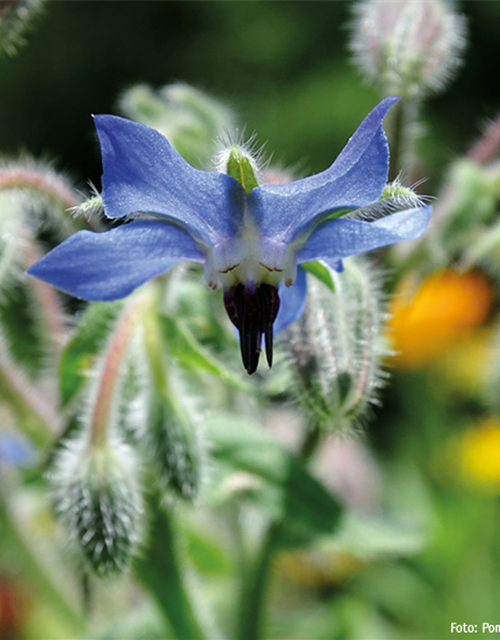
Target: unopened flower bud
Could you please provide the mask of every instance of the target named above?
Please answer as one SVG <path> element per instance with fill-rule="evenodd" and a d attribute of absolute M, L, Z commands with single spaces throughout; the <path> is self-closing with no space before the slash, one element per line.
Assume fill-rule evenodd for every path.
<path fill-rule="evenodd" d="M 115 435 L 109 442 L 98 446 L 91 443 L 83 431 L 62 449 L 56 462 L 51 480 L 54 487 L 54 506 L 56 515 L 65 523 L 71 538 L 75 541 L 85 561 L 96 574 L 103 576 L 119 573 L 126 568 L 142 537 L 143 502 L 139 479 L 139 464 L 133 449 Z"/>
<path fill-rule="evenodd" d="M 252 149 L 252 138 L 246 145 L 240 141 L 232 141 L 222 142 L 214 160 L 215 170 L 221 173 L 226 173 L 238 181 L 243 187 L 248 195 L 254 187 L 256 187 L 263 182 L 262 175 L 262 151 Z"/>
<path fill-rule="evenodd" d="M 443 88 L 461 63 L 461 56 L 466 43 L 466 27 L 464 17 L 454 12 L 451 2 L 444 0 L 415 1 L 411 0 L 364 0 L 355 5 L 355 18 L 352 25 L 351 47 L 358 65 L 369 79 L 379 82 L 386 93 L 410 98 Z"/>
<path fill-rule="evenodd" d="M 19 259 L 21 254 L 20 245 L 22 242 L 22 231 L 21 227 L 22 221 L 19 199 L 14 194 L 7 192 L 0 192 L 0 296 L 4 292 L 10 283 L 23 273 L 19 263 Z"/>
<path fill-rule="evenodd" d="M 377 401 L 377 393 L 382 381 L 380 362 L 386 351 L 380 332 L 382 318 L 380 282 L 372 266 L 362 260 L 350 258 L 345 263 L 345 271 L 340 273 L 330 270 L 334 291 L 316 277 L 308 275 L 308 297 L 303 316 L 286 330 L 286 346 L 290 354 L 296 374 L 297 392 L 307 412 L 326 430 L 337 431 L 348 430 L 353 422 L 365 413 L 369 405 Z"/>
<path fill-rule="evenodd" d="M 158 398 L 153 401 L 148 426 L 148 451 L 157 470 L 161 488 L 185 499 L 192 499 L 197 495 L 200 485 L 202 474 L 202 448 L 197 427 L 191 415 L 183 412 L 181 406 L 175 406 L 165 398 Z"/>

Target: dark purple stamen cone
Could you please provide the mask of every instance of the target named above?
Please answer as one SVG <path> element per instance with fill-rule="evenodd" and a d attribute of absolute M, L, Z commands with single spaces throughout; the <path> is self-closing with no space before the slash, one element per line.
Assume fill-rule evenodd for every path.
<path fill-rule="evenodd" d="M 240 335 L 240 346 L 244 366 L 249 374 L 254 373 L 257 368 L 261 350 L 262 336 L 265 335 L 266 356 L 269 366 L 272 366 L 273 338 L 273 324 L 277 315 L 280 302 L 277 288 L 266 284 L 257 285 L 253 283 L 239 284 L 232 288 L 224 290 L 224 303 L 230 319 L 239 331 Z"/>

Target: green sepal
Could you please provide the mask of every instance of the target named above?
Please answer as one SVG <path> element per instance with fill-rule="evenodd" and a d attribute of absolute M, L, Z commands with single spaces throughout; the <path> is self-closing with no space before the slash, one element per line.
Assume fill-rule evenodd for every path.
<path fill-rule="evenodd" d="M 229 156 L 227 163 L 227 174 L 237 180 L 242 185 L 248 195 L 259 184 L 256 178 L 252 163 L 248 155 L 238 147 L 232 147 Z"/>
<path fill-rule="evenodd" d="M 66 406 L 75 396 L 87 379 L 86 374 L 92 363 L 92 359 L 101 349 L 123 307 L 123 300 L 114 302 L 97 302 L 88 306 L 72 337 L 65 347 L 61 357 L 59 369 L 60 380 L 61 406 Z"/>
<path fill-rule="evenodd" d="M 306 262 L 301 265 L 305 270 L 313 275 L 322 282 L 330 289 L 335 292 L 335 287 L 330 270 L 326 266 L 321 263 L 317 261 L 312 261 L 310 262 Z"/>

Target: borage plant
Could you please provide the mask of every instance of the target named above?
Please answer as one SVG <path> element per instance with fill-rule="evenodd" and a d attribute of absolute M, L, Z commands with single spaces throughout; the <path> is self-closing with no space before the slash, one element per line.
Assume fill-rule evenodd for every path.
<path fill-rule="evenodd" d="M 29 273 L 79 298 L 96 301 L 109 301 L 125 297 L 142 284 L 164 273 L 179 261 L 185 260 L 203 263 L 208 287 L 223 287 L 225 308 L 239 335 L 244 368 L 251 374 L 256 371 L 264 336 L 267 361 L 272 364 L 273 336 L 299 317 L 303 309 L 306 292 L 306 275 L 296 265 L 318 260 L 339 272 L 344 258 L 401 241 L 420 237 L 428 225 L 430 206 L 412 207 L 374 221 L 353 219 L 359 209 L 372 204 L 381 197 L 387 182 L 389 153 L 381 121 L 398 98 L 386 98 L 367 116 L 333 164 L 322 173 L 286 184 L 259 184 L 259 169 L 244 148 L 230 147 L 221 161 L 220 172 L 209 172 L 195 169 L 184 160 L 161 134 L 143 125 L 113 116 L 95 116 L 103 160 L 103 205 L 107 217 L 127 222 L 104 233 L 79 231 L 30 268 Z"/>
<path fill-rule="evenodd" d="M 133 566 L 139 578 L 159 601 L 177 638 L 212 637 L 201 623 L 178 561 L 175 520 L 162 502 L 164 496 L 189 501 L 201 494 L 220 500 L 223 485 L 217 465 L 244 473 L 242 489 L 230 490 L 224 499 L 258 502 L 270 519 L 261 523 L 266 531 L 256 542 L 252 525 L 241 565 L 242 574 L 236 633 L 241 638 L 257 638 L 261 632 L 266 582 L 275 550 L 307 543 L 319 535 L 335 535 L 341 511 L 339 503 L 306 468 L 326 433 L 350 430 L 375 397 L 380 381 L 382 317 L 378 271 L 353 256 L 424 234 L 432 209 L 397 181 L 387 185 L 389 150 L 382 122 L 397 97 L 384 99 L 369 113 L 330 168 L 310 177 L 273 183 L 271 174 L 245 145 L 232 143 L 217 152 L 214 172 L 193 168 L 157 130 L 121 117 L 102 115 L 94 117 L 103 155 L 103 199 L 97 194 L 77 209 L 84 212 L 103 205 L 108 231 L 77 231 L 31 267 L 28 273 L 78 298 L 98 302 L 90 306 L 63 352 L 60 368 L 63 406 L 76 408 L 77 422 L 71 421 L 50 472 L 56 513 L 67 527 L 86 567 L 101 576 L 122 572 L 138 554 Z M 191 382 L 198 365 L 232 386 L 264 401 L 266 396 L 221 366 L 183 325 L 183 317 L 165 313 L 165 301 L 172 283 L 162 275 L 182 260 L 203 264 L 208 287 L 222 290 L 225 308 L 239 335 L 243 365 L 249 374 L 256 372 L 263 343 L 269 367 L 273 359 L 273 336 L 301 318 L 287 333 L 278 378 L 289 382 L 288 395 L 302 401 L 307 420 L 293 456 L 262 432 L 249 427 L 238 413 L 229 422 L 222 416 L 201 426 L 179 379 L 177 359 L 184 364 Z M 227 406 L 214 406 L 215 412 L 227 412 Z M 308 277 L 311 295 L 305 300 Z"/>

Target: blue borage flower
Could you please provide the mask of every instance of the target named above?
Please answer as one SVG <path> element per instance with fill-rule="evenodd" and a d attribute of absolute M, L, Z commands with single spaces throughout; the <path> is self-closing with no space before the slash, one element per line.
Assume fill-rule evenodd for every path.
<path fill-rule="evenodd" d="M 30 268 L 29 273 L 79 298 L 106 301 L 125 297 L 137 287 L 163 273 L 182 260 L 204 263 L 207 284 L 213 288 L 223 287 L 225 307 L 232 322 L 239 331 L 243 364 L 250 374 L 256 370 L 264 337 L 267 360 L 271 366 L 273 335 L 301 316 L 306 294 L 306 277 L 300 263 L 318 260 L 341 272 L 343 258 L 404 240 L 418 238 L 426 229 L 430 216 L 430 207 L 426 206 L 399 211 L 373 222 L 333 216 L 365 206 L 380 198 L 387 179 L 389 152 L 381 121 L 398 98 L 383 99 L 366 117 L 332 165 L 321 173 L 286 184 L 256 186 L 248 194 L 238 181 L 226 174 L 199 170 L 190 166 L 160 133 L 141 124 L 111 115 L 97 115 L 95 121 L 103 158 L 103 200 L 106 216 L 111 219 L 124 219 L 125 224 L 100 233 L 81 231 L 70 237 Z M 131 214 L 140 214 L 144 215 L 130 221 Z"/>

